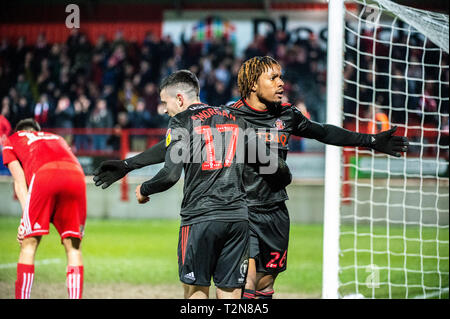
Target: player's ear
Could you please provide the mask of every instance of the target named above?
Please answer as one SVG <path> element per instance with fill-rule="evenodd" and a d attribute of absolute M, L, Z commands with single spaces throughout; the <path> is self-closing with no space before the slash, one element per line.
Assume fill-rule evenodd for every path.
<path fill-rule="evenodd" d="M 258 80 L 254 82 L 251 88 L 251 92 L 257 92 L 258 86 Z"/>
<path fill-rule="evenodd" d="M 182 108 L 184 104 L 185 100 L 184 102 L 184 96 L 182 94 L 178 93 L 176 96 L 176 102 L 178 107 Z"/>

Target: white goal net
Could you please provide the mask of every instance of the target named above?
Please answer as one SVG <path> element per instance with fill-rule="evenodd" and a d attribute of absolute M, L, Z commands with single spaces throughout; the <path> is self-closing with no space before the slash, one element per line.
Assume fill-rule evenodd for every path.
<path fill-rule="evenodd" d="M 345 18 L 343 51 L 343 126 L 351 130 L 367 133 L 376 133 L 394 126 L 398 127 L 396 135 L 407 136 L 410 142 L 410 150 L 399 159 L 361 148 L 344 148 L 341 158 L 342 184 L 340 201 L 338 273 L 337 296 L 343 298 L 448 298 L 449 275 L 449 106 L 448 15 L 405 7 L 386 0 L 368 1 L 345 1 Z"/>

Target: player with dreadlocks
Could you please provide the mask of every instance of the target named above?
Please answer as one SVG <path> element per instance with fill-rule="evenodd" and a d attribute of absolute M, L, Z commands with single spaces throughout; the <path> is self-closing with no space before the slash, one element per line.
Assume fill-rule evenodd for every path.
<path fill-rule="evenodd" d="M 276 144 L 280 157 L 286 160 L 290 135 L 311 138 L 330 145 L 367 147 L 399 158 L 402 152 L 408 151 L 408 138 L 393 136 L 397 127 L 377 134 L 364 134 L 350 131 L 333 125 L 317 123 L 309 120 L 298 110 L 287 103 L 281 103 L 284 95 L 281 65 L 274 59 L 265 55 L 264 57 L 254 57 L 244 62 L 238 73 L 238 87 L 242 98 L 229 107 L 238 117 L 242 117 L 257 130 L 257 135 L 271 145 Z M 260 176 L 248 165 L 243 173 L 249 213 L 250 241 L 249 266 L 243 298 L 272 298 L 275 279 L 280 272 L 286 270 L 289 233 L 289 214 L 285 204 L 288 197 L 285 189 L 269 183 Z M 163 161 L 165 148 L 163 141 L 128 161 L 105 161 L 99 168 L 95 178 L 97 186 L 107 187 L 127 174 L 131 170 Z"/>
<path fill-rule="evenodd" d="M 243 118 L 259 130 L 258 136 L 265 138 L 267 143 L 276 141 L 278 145 L 279 156 L 286 160 L 290 135 L 312 138 L 324 143 L 339 146 L 357 146 L 366 147 L 395 156 L 401 156 L 400 152 L 406 151 L 408 143 L 406 138 L 393 136 L 396 128 L 374 135 L 356 133 L 333 125 L 317 123 L 309 120 L 299 111 L 288 103 L 282 104 L 282 98 L 284 93 L 281 66 L 276 60 L 268 56 L 255 57 L 244 62 L 238 73 L 238 88 L 242 98 L 230 107 L 235 109 L 235 115 Z M 289 237 L 289 215 L 285 203 L 288 197 L 285 189 L 274 189 L 256 174 L 251 168 L 247 167 L 244 173 L 244 181 L 251 181 L 246 185 L 247 199 L 249 210 L 250 240 L 249 268 L 243 298 L 272 298 L 274 282 L 278 274 L 286 269 L 288 241 Z"/>

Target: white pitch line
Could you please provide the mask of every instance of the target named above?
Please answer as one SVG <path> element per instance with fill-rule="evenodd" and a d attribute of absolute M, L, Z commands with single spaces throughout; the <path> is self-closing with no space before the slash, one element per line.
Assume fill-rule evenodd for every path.
<path fill-rule="evenodd" d="M 433 293 L 417 296 L 413 298 L 415 299 L 421 299 L 432 298 L 444 293 L 449 292 L 449 288 L 445 288 L 440 291 L 438 291 Z"/>
<path fill-rule="evenodd" d="M 62 260 L 58 258 L 53 258 L 55 259 L 47 259 L 39 260 L 35 262 L 35 266 L 44 265 L 55 263 L 60 263 Z M 8 263 L 6 264 L 0 264 L 0 269 L 2 269 L 13 268 L 17 266 L 17 263 Z"/>

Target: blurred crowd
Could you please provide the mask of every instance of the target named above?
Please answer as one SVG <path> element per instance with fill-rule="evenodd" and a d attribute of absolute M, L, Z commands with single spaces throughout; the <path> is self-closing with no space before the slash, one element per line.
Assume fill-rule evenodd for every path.
<path fill-rule="evenodd" d="M 157 128 L 166 126 L 167 118 L 159 104 L 158 84 L 162 78 L 178 69 L 189 69 L 197 74 L 201 84 L 201 100 L 212 105 L 219 105 L 240 99 L 237 87 L 237 73 L 242 62 L 250 57 L 269 54 L 277 58 L 285 68 L 286 89 L 291 101 L 302 101 L 311 105 L 313 117 L 319 120 L 323 119 L 323 92 L 325 88 L 325 52 L 319 46 L 316 38 L 290 45 L 289 37 L 283 31 L 269 36 L 258 36 L 240 57 L 236 56 L 233 44 L 224 39 L 215 39 L 206 44 L 198 42 L 193 38 L 176 46 L 169 35 L 160 39 L 149 32 L 142 43 L 127 41 L 119 30 L 113 41 L 108 41 L 101 35 L 95 43 L 90 43 L 86 36 L 75 28 L 65 43 L 47 43 L 45 34 L 40 34 L 34 46 L 27 46 L 23 37 L 18 39 L 17 43 L 10 43 L 3 38 L 0 47 L 0 83 L 1 111 L 14 127 L 18 120 L 32 116 L 44 127 L 78 128 L 89 127 L 113 127 L 117 124 L 135 128 Z M 305 87 L 302 91 L 297 81 Z M 301 96 L 300 91 L 308 93 Z"/>
<path fill-rule="evenodd" d="M 428 125 L 434 127 L 443 127 L 448 120 L 449 102 L 448 96 L 449 84 L 449 67 L 448 54 L 444 53 L 430 41 L 425 42 L 421 38 L 408 35 L 407 33 L 397 35 L 390 41 L 383 41 L 374 35 L 374 30 L 366 30 L 360 38 L 352 44 L 346 52 L 344 75 L 345 80 L 344 87 L 344 112 L 357 115 L 361 118 L 372 118 L 373 113 L 383 113 L 388 116 L 391 123 L 414 125 Z M 351 120 L 348 116 L 347 120 Z"/>
<path fill-rule="evenodd" d="M 160 104 L 158 88 L 161 79 L 179 69 L 189 69 L 198 75 L 201 86 L 201 101 L 213 105 L 221 105 L 238 100 L 237 73 L 243 61 L 256 55 L 270 55 L 277 59 L 283 67 L 286 99 L 311 119 L 320 122 L 326 122 L 326 50 L 313 33 L 307 38 L 291 39 L 289 33 L 282 31 L 257 36 L 240 56 L 235 55 L 234 44 L 224 39 L 214 39 L 209 42 L 199 42 L 194 39 L 182 40 L 180 45 L 175 45 L 169 34 L 160 38 L 149 32 L 142 43 L 128 41 L 119 30 L 111 42 L 101 35 L 93 44 L 79 29 L 74 29 L 65 43 L 48 43 L 44 34 L 39 35 L 34 45 L 28 47 L 23 37 L 12 43 L 3 38 L 0 46 L 0 80 L 1 114 L 14 126 L 22 118 L 33 117 L 45 128 L 167 128 L 168 118 Z M 372 118 L 372 111 L 389 115 L 393 123 L 405 123 L 409 114 L 418 121 L 422 121 L 422 108 L 429 112 L 424 119 L 425 123 L 439 123 L 439 113 L 448 112 L 448 55 L 440 55 L 431 49 L 422 62 L 421 49 L 409 49 L 404 45 L 408 39 L 397 39 L 390 48 L 379 43 L 373 48 L 374 42 L 363 37 L 358 50 L 346 49 L 344 112 Z M 102 142 L 94 148 L 108 147 Z M 447 67 L 442 69 L 438 67 L 439 62 Z M 377 59 L 373 59 L 373 51 L 377 52 Z"/>

